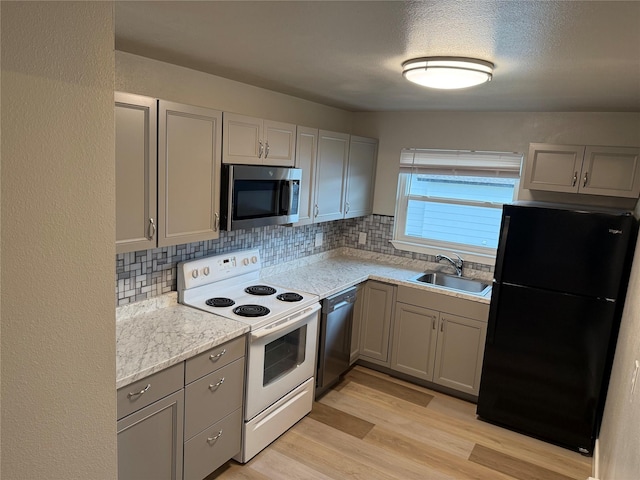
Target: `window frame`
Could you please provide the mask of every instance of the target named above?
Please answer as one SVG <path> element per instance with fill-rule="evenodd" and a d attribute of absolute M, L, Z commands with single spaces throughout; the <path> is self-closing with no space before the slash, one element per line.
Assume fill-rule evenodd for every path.
<path fill-rule="evenodd" d="M 421 242 L 417 237 L 405 235 L 409 201 L 413 199 L 421 201 L 427 201 L 431 199 L 435 202 L 447 204 L 476 206 L 490 208 L 502 209 L 503 203 L 478 200 L 460 200 L 409 194 L 411 175 L 415 173 L 422 173 L 448 175 L 456 174 L 454 166 L 450 172 L 443 171 L 442 164 L 432 171 L 421 166 L 412 166 L 410 171 L 407 167 L 406 152 L 413 149 L 403 149 L 401 160 L 401 167 L 398 177 L 398 188 L 396 198 L 396 205 L 392 244 L 396 249 L 432 255 L 443 253 L 456 253 L 464 256 L 465 260 L 480 263 L 493 263 L 498 248 L 484 247 L 425 238 Z M 507 176 L 514 179 L 513 197 L 512 202 L 518 199 L 520 183 L 519 173 L 513 174 L 501 175 L 488 167 L 485 171 L 479 169 L 473 172 L 466 171 L 458 176 L 475 176 L 489 178 L 499 176 Z M 473 154 L 473 152 L 459 151 L 463 154 Z M 492 152 L 481 152 L 484 157 Z M 520 153 L 520 168 L 522 164 L 522 157 Z M 495 153 L 500 156 L 500 151 Z M 433 150 L 435 154 L 439 151 Z M 422 152 L 429 152 L 427 149 Z"/>

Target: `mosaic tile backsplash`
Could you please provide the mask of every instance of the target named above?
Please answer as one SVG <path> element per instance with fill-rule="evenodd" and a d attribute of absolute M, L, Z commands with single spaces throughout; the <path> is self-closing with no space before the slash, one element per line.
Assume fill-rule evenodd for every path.
<path fill-rule="evenodd" d="M 296 227 L 273 226 L 227 232 L 222 230 L 219 239 L 140 251 L 116 255 L 116 305 L 122 305 L 164 294 L 177 289 L 177 263 L 195 258 L 251 248 L 259 248 L 263 267 L 267 267 L 325 252 L 341 247 L 346 247 L 426 261 L 435 261 L 434 256 L 396 250 L 390 242 L 392 238 L 394 217 L 377 215 Z M 476 270 L 489 271 L 493 268 L 487 265 L 469 263 L 468 266 Z M 367 233 L 367 241 L 365 245 L 358 244 L 358 237 L 361 232 Z M 322 246 L 314 247 L 317 233 L 322 233 L 323 239 Z"/>

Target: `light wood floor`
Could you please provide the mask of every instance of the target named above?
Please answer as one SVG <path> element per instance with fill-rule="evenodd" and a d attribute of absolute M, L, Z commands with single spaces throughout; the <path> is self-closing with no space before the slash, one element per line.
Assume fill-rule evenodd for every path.
<path fill-rule="evenodd" d="M 315 403 L 311 413 L 244 466 L 232 461 L 209 476 L 206 480 L 264 480 L 268 479 L 325 480 L 412 480 L 468 479 L 495 480 L 585 480 L 591 475 L 591 458 L 476 420 L 474 404 L 399 380 L 369 369 L 357 366 L 347 373 L 344 380 Z"/>

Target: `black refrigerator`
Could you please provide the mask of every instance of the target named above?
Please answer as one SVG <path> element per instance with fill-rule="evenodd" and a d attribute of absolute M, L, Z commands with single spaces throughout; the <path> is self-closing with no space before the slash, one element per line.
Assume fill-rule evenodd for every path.
<path fill-rule="evenodd" d="M 591 456 L 600 424 L 638 228 L 637 221 L 630 212 L 523 202 L 504 206 L 495 270 L 486 343 L 477 408 L 477 414 L 482 419 Z"/>

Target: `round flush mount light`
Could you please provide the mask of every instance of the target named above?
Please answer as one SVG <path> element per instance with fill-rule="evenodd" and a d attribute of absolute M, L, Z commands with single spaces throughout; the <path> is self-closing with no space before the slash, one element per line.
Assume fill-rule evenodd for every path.
<path fill-rule="evenodd" d="M 441 89 L 461 89 L 481 84 L 491 80 L 494 66 L 491 62 L 476 59 L 459 57 L 425 57 L 406 61 L 402 64 L 404 77 L 411 82 L 430 88 Z"/>

